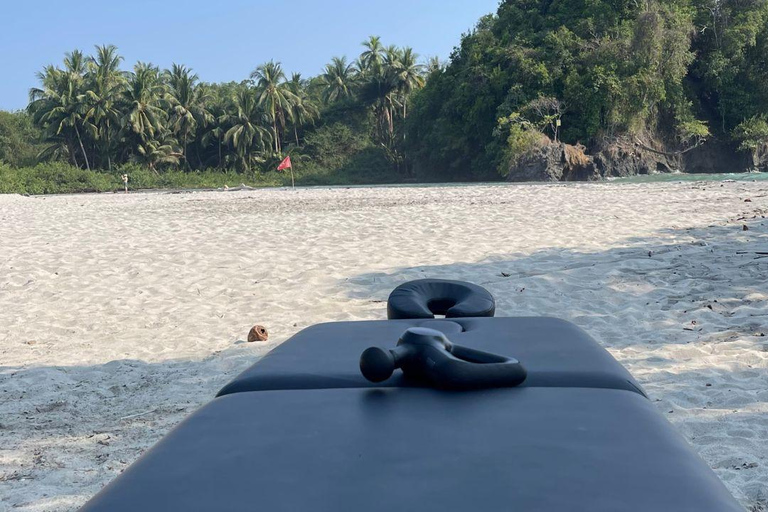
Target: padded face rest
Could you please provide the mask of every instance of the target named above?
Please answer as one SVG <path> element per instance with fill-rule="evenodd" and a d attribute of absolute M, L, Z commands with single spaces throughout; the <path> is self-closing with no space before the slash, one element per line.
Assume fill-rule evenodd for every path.
<path fill-rule="evenodd" d="M 627 391 L 568 388 L 517 388 L 458 393 L 419 389 L 341 389 L 241 393 L 215 399 L 186 420 L 84 506 L 81 512 L 239 512 L 251 510 L 336 512 L 341 511 L 391 512 L 399 509 L 425 512 L 483 511 L 654 512 L 744 512 L 715 475 L 647 399 Z"/>
<path fill-rule="evenodd" d="M 370 346 L 394 348 L 399 337 L 410 327 L 427 327 L 441 331 L 455 344 L 518 359 L 527 371 L 527 378 L 521 385 L 527 387 L 572 387 L 624 389 L 643 394 L 641 387 L 623 366 L 582 329 L 564 320 L 546 317 L 495 317 L 446 320 L 393 320 L 318 324 L 304 329 L 274 349 L 224 387 L 218 395 L 259 390 L 374 387 L 410 387 L 423 385 L 407 380 L 399 370 L 385 382 L 373 383 L 365 379 L 359 369 L 360 354 Z"/>
<path fill-rule="evenodd" d="M 475 284 L 459 281 L 436 279 L 423 279 L 404 283 L 393 290 L 388 298 L 387 309 L 389 319 L 420 319 L 433 318 L 436 314 L 451 318 L 482 317 L 492 317 L 495 312 L 495 301 L 492 295 L 485 289 Z"/>

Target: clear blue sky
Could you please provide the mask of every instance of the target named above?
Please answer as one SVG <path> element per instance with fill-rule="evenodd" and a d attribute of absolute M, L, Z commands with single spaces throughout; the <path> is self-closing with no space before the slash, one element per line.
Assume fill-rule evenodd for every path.
<path fill-rule="evenodd" d="M 166 67 L 175 62 L 191 66 L 204 81 L 241 81 L 259 64 L 271 59 L 281 61 L 287 72 L 300 72 L 305 76 L 316 75 L 333 55 L 346 55 L 351 59 L 359 54 L 361 41 L 369 35 L 380 35 L 385 44 L 410 45 L 422 57 L 437 55 L 446 60 L 462 33 L 472 28 L 480 16 L 495 11 L 499 0 L 221 0 L 75 0 L 71 2 L 44 0 L 3 0 L 1 9 L 3 22 L 0 31 L 0 109 L 11 110 L 26 107 L 29 88 L 37 84 L 35 73 L 47 64 L 60 63 L 65 52 L 78 48 L 89 52 L 95 44 L 115 44 L 125 58 L 124 67 L 128 70 L 137 59 Z"/>

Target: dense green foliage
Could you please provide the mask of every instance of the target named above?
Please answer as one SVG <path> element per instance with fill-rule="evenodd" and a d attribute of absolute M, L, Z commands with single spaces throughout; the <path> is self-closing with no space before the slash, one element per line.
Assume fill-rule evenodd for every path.
<path fill-rule="evenodd" d="M 123 191 L 122 172 L 130 175 L 129 190 L 154 189 L 188 189 L 236 187 L 242 184 L 253 187 L 291 186 L 291 178 L 284 173 L 264 173 L 248 175 L 229 170 L 210 169 L 202 171 L 167 170 L 159 173 L 137 164 L 128 164 L 112 172 L 81 169 L 65 162 L 44 162 L 31 167 L 14 167 L 0 162 L 0 193 L 44 194 L 94 192 L 119 192 Z M 296 172 L 296 185 L 356 185 L 394 182 L 391 168 L 374 149 L 364 149 L 352 157 L 340 158 L 339 168 L 332 170 L 316 166 L 304 166 Z"/>
<path fill-rule="evenodd" d="M 27 113 L 4 113 L 0 120 L 0 162 L 5 162 L 5 189 L 15 182 L 17 192 L 57 189 L 64 178 L 71 179 L 83 190 L 110 189 L 105 183 L 134 163 L 156 175 L 150 186 L 163 182 L 163 175 L 179 170 L 189 174 L 188 185 L 197 185 L 199 170 L 242 174 L 241 181 L 283 183 L 282 175 L 272 175 L 284 155 L 290 154 L 300 183 L 385 182 L 402 179 L 407 168 L 402 153 L 402 122 L 407 116 L 410 95 L 424 84 L 423 68 L 411 48 L 384 47 L 377 36 L 363 42 L 364 50 L 355 63 L 347 63 L 346 58 L 333 58 L 321 75 L 305 81 L 298 73 L 287 79 L 279 62 L 270 61 L 257 67 L 249 78 L 239 83 L 205 84 L 187 67 L 175 64 L 168 71 L 139 61 L 129 73 L 120 69 L 122 59 L 114 46 L 99 46 L 91 57 L 77 50 L 67 54 L 61 67 L 47 66 L 39 74 L 40 87 L 32 89 Z M 8 178 L 22 174 L 8 169 L 32 165 L 37 161 L 67 162 L 74 168 L 66 172 L 59 166 L 40 166 L 30 171 L 29 181 Z M 231 176 L 214 182 L 234 181 Z M 105 175 L 89 171 L 107 171 Z M 48 185 L 38 186 L 41 179 Z"/>
<path fill-rule="evenodd" d="M 202 83 L 190 68 L 176 64 L 166 71 L 139 61 L 130 72 L 121 71 L 121 58 L 113 46 L 99 46 L 92 57 L 76 50 L 66 55 L 63 65 L 43 68 L 26 113 L 0 113 L 0 162 L 4 162 L 5 191 L 15 182 L 19 191 L 40 190 L 18 177 L 26 172 L 52 190 L 66 177 L 95 190 L 108 189 L 97 170 L 112 180 L 128 165 L 147 170 L 141 181 L 155 187 L 173 174 L 172 184 L 210 183 L 212 187 L 234 182 L 286 183 L 286 177 L 274 171 L 280 159 L 290 153 L 300 184 L 378 183 L 411 180 L 459 180 L 498 179 L 523 153 L 551 139 L 598 148 L 614 140 L 651 140 L 679 153 L 712 138 L 735 142 L 740 149 L 762 155 L 768 143 L 768 0 L 507 0 L 500 3 L 497 13 L 483 17 L 456 47 L 447 66 L 432 58 L 423 66 L 412 49 L 384 46 L 378 37 L 369 37 L 355 61 L 335 56 L 315 78 L 286 77 L 280 63 L 271 61 L 256 67 L 249 78 L 239 83 Z M 10 171 L 42 161 L 68 162 L 72 171 L 42 166 L 29 171 Z M 224 174 L 222 179 L 199 178 L 216 172 Z"/>
<path fill-rule="evenodd" d="M 768 141 L 768 120 L 764 114 L 750 117 L 735 127 L 734 132 L 734 137 L 740 144 L 740 149 L 756 151 Z"/>
<path fill-rule="evenodd" d="M 531 129 L 553 135 L 553 115 L 562 119 L 561 137 L 565 142 L 591 144 L 621 135 L 646 135 L 662 139 L 679 148 L 691 147 L 714 133 L 719 137 L 730 138 L 741 122 L 768 112 L 768 68 L 764 65 L 768 49 L 768 2 L 761 0 L 510 0 L 501 3 L 497 14 L 484 17 L 472 32 L 464 36 L 446 69 L 430 75 L 427 86 L 416 95 L 408 128 L 408 154 L 419 166 L 417 170 L 453 178 L 462 176 L 489 177 L 507 168 L 510 159 L 536 139 L 522 133 Z M 542 104 L 559 105 L 559 112 L 541 108 Z"/>
<path fill-rule="evenodd" d="M 37 161 L 37 156 L 41 149 L 42 133 L 33 125 L 30 117 L 24 112 L 8 112 L 0 111 L 0 163 L 4 162 L 15 167 L 34 165 Z"/>

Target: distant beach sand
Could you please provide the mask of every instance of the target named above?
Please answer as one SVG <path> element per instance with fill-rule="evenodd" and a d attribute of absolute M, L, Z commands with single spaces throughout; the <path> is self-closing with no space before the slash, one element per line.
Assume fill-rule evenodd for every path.
<path fill-rule="evenodd" d="M 198 406 L 210 400 L 225 382 L 300 329 L 323 321 L 384 319 L 387 294 L 400 282 L 425 276 L 473 281 L 488 288 L 498 300 L 497 316 L 552 315 L 571 320 L 593 335 L 640 380 L 656 405 L 749 510 L 765 510 L 768 493 L 768 219 L 768 182 L 690 182 L 686 183 L 529 185 L 271 190 L 219 193 L 79 195 L 42 197 L 0 196 L 0 510 L 67 511 L 76 509 Z M 246 344 L 248 329 L 258 322 L 271 331 L 268 343 Z"/>

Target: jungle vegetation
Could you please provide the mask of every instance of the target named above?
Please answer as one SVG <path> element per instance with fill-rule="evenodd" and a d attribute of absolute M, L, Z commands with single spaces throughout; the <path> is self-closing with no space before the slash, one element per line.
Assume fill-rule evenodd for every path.
<path fill-rule="evenodd" d="M 110 178 L 128 168 L 163 187 L 162 175 L 177 176 L 173 182 L 182 186 L 187 175 L 191 184 L 201 173 L 249 183 L 285 184 L 284 176 L 274 173 L 278 162 L 290 153 L 301 184 L 499 179 L 511 160 L 546 138 L 589 146 L 624 136 L 660 140 L 669 148 L 684 149 L 713 138 L 735 142 L 743 151 L 755 151 L 768 144 L 768 0 L 507 0 L 463 36 L 446 64 L 434 59 L 424 61 L 409 47 L 386 46 L 376 35 L 364 41 L 357 58 L 334 57 L 317 76 L 286 75 L 280 62 L 270 61 L 257 66 L 240 83 L 204 83 L 191 68 L 176 63 L 168 70 L 140 61 L 129 69 L 113 45 L 96 46 L 91 55 L 73 49 L 59 65 L 44 66 L 30 95 L 30 104 L 23 112 L 0 112 L 0 191 L 22 190 L 34 176 L 57 165 Z M 54 173 L 62 183 L 72 178 L 64 170 Z"/>
<path fill-rule="evenodd" d="M 571 143 L 582 143 L 588 147 L 620 137 L 661 139 L 668 148 L 683 150 L 711 138 L 733 141 L 746 151 L 768 143 L 768 68 L 765 64 L 768 53 L 768 0 L 512 0 L 502 2 L 496 14 L 484 17 L 453 52 L 448 67 L 428 77 L 427 85 L 414 99 L 408 124 L 409 158 L 418 164 L 416 171 L 449 179 L 488 178 L 506 170 L 508 162 L 541 139 L 539 133 Z"/>

